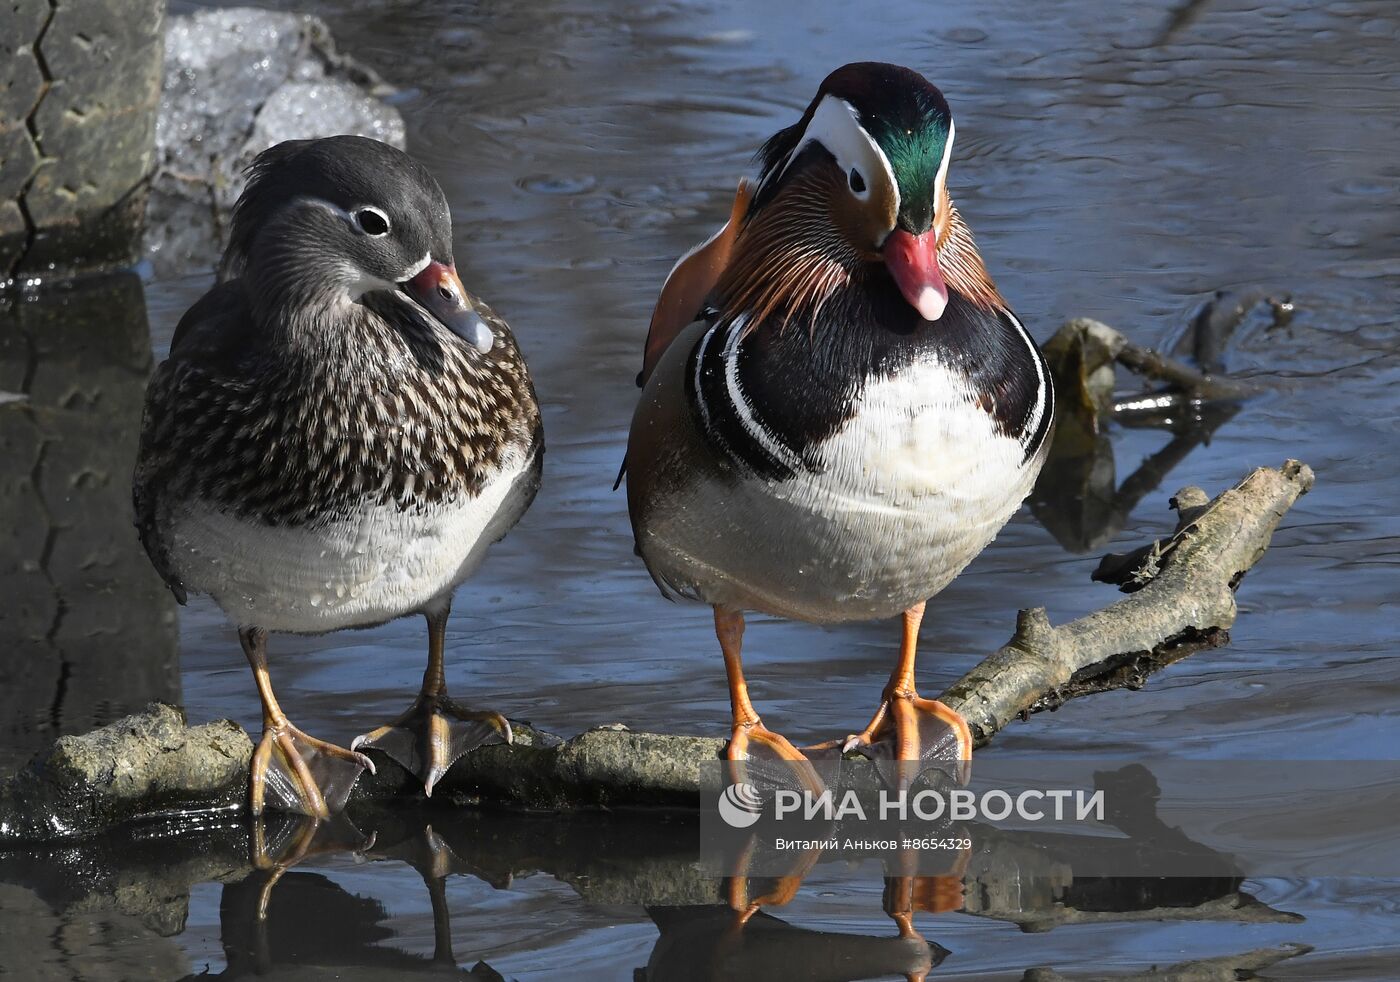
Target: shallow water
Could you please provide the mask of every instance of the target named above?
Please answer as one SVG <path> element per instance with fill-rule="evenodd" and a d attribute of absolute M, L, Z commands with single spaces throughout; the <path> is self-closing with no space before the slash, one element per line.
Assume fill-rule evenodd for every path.
<path fill-rule="evenodd" d="M 400 85 L 411 150 L 439 176 L 453 208 L 462 278 L 511 322 L 531 365 L 546 412 L 546 484 L 532 510 L 458 595 L 449 634 L 449 682 L 459 696 L 565 735 L 610 720 L 646 729 L 723 734 L 728 702 L 707 609 L 664 602 L 632 552 L 623 494 L 609 491 L 624 445 L 647 315 L 671 262 L 723 220 L 734 185 L 760 141 L 795 118 L 830 67 L 868 57 L 912 65 L 944 88 L 959 123 L 950 187 L 1003 291 L 1042 340 L 1069 316 L 1098 317 L 1142 344 L 1169 345 L 1211 291 L 1259 286 L 1294 296 L 1298 312 L 1282 329 L 1247 328 L 1226 358 L 1229 370 L 1264 389 L 1144 498 L 1106 548 L 1138 544 L 1170 527 L 1166 497 L 1188 483 L 1216 492 L 1254 467 L 1298 456 L 1317 470 L 1317 488 L 1288 515 L 1268 555 L 1244 583 L 1231 645 L 1190 658 L 1156 677 L 1146 692 L 1096 695 L 1007 730 L 993 752 L 1298 759 L 1392 756 L 1400 734 L 1396 575 L 1400 543 L 1400 365 L 1393 326 L 1399 297 L 1400 17 L 1388 3 L 1143 5 L 984 3 L 647 4 L 408 4 L 291 3 L 326 17 L 340 45 Z M 1009 979 L 1038 964 L 1081 978 L 1301 942 L 1316 950 L 1267 970 L 1275 978 L 1390 978 L 1400 952 L 1393 884 L 1320 880 L 1245 884 L 1262 901 L 1306 916 L 1305 923 L 1135 923 L 1125 918 L 1033 935 L 1004 921 L 952 913 L 918 920 L 924 935 L 951 950 L 935 974 Z M 456 874 L 444 886 L 460 967 L 484 960 L 506 977 L 624 978 L 651 958 L 659 933 L 637 895 L 606 904 L 585 900 L 565 874 L 519 876 L 508 889 Z M 1069 553 L 1024 510 L 981 558 L 928 607 L 920 687 L 935 692 L 1007 638 L 1016 608 L 1043 605 L 1056 623 L 1106 603 L 1108 588 L 1087 582 L 1098 555 Z M 767 722 L 800 743 L 844 733 L 872 709 L 894 655 L 893 623 L 822 629 L 753 617 L 745 653 L 752 692 Z M 367 976 L 408 969 L 434 952 L 433 912 L 420 876 L 408 866 L 336 854 L 288 876 L 277 890 L 358 910 L 307 925 L 270 949 L 289 973 L 359 965 Z M 341 742 L 406 705 L 422 672 L 426 635 L 417 621 L 367 631 L 273 642 L 272 671 L 281 701 L 304 729 Z M 233 634 L 213 607 L 197 600 L 179 614 L 179 678 L 121 675 L 107 700 L 69 708 L 44 679 L 14 745 L 26 750 L 158 696 L 182 695 L 192 720 L 226 715 L 255 728 L 259 707 Z M 245 970 L 247 939 L 228 886 L 196 885 L 180 930 L 158 932 L 126 915 L 34 912 L 35 923 L 72 936 L 55 967 L 115 961 L 150 976 Z M 777 916 L 806 930 L 889 936 L 878 877 L 820 868 Z M 157 352 L 209 277 L 146 283 L 145 300 Z M 1158 430 L 1114 430 L 1119 481 L 1169 438 Z M 168 603 L 142 593 L 153 622 L 170 615 Z M 73 644 L 104 644 L 96 627 Z"/>

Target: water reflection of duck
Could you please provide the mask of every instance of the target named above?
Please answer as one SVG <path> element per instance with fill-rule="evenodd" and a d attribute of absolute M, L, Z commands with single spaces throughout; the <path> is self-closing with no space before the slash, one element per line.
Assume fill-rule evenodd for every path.
<path fill-rule="evenodd" d="M 423 612 L 429 625 L 429 663 L 419 698 L 396 722 L 357 739 L 355 747 L 378 746 L 420 775 L 428 791 L 455 758 L 471 746 L 511 735 L 500 714 L 461 710 L 444 695 L 444 633 L 453 591 L 527 508 L 538 485 L 542 454 L 540 417 L 530 377 L 507 325 L 463 288 L 453 265 L 450 213 L 440 186 L 420 163 L 387 145 L 353 136 L 282 143 L 258 157 L 235 213 L 219 282 L 185 315 L 149 388 L 134 494 L 139 531 L 151 559 L 181 603 L 189 592 L 209 593 L 236 624 L 259 689 L 266 727 L 253 762 L 252 801 L 320 816 L 339 808 L 369 758 L 308 736 L 291 724 L 275 700 L 265 660 L 268 631 L 318 634 Z"/>
<path fill-rule="evenodd" d="M 914 691 L 915 646 L 925 600 L 945 587 L 988 543 L 1021 504 L 1042 464 L 1053 417 L 1053 396 L 1043 357 L 991 281 L 945 185 L 955 129 L 947 103 L 936 88 L 908 68 L 870 63 L 847 65 L 828 76 L 799 122 L 773 136 L 760 150 L 761 174 L 755 187 L 742 183 L 728 225 L 675 266 L 658 301 L 646 347 L 643 394 L 633 420 L 627 458 L 629 504 L 638 550 L 664 594 L 709 602 L 728 671 L 733 715 L 730 759 L 743 759 L 751 749 L 792 761 L 803 757 L 785 738 L 764 728 L 747 695 L 740 659 L 744 609 L 753 609 L 815 623 L 905 616 L 900 659 L 871 724 L 844 746 L 867 748 L 890 737 L 899 759 L 970 755 L 970 734 L 960 715 Z"/>
<path fill-rule="evenodd" d="M 385 924 L 390 914 L 378 900 L 350 893 L 320 873 L 293 871 L 282 876 L 267 901 L 266 916 L 259 916 L 260 885 L 254 877 L 223 887 L 219 910 L 223 948 L 227 966 L 218 978 L 235 978 L 377 980 L 430 974 L 479 982 L 493 982 L 503 977 L 484 962 L 467 969 L 459 967 L 453 958 L 449 939 L 437 938 L 432 956 L 420 956 L 391 945 L 396 932 Z"/>
<path fill-rule="evenodd" d="M 726 906 L 680 908 L 647 908 L 660 933 L 646 967 L 636 972 L 637 982 L 677 982 L 738 979 L 801 979 L 810 982 L 838 982 L 894 976 L 922 979 L 947 956 L 949 951 L 914 934 L 878 937 L 803 929 L 760 911 L 737 926 L 734 911 Z"/>
<path fill-rule="evenodd" d="M 698 824 L 694 817 L 620 812 L 568 816 L 352 806 L 353 815 L 322 822 L 274 813 L 248 823 L 209 814 L 84 841 L 0 852 L 0 890 L 23 917 L 26 905 L 41 918 L 40 931 L 0 932 L 0 968 L 23 978 L 38 958 L 106 960 L 163 957 L 164 943 L 145 945 L 150 931 L 169 937 L 191 922 L 190 889 L 197 883 L 222 883 L 221 921 L 228 976 L 248 975 L 262 967 L 281 977 L 384 977 L 423 972 L 458 972 L 445 886 L 464 873 L 505 889 L 514 877 L 546 875 L 573 889 L 529 891 L 549 901 L 519 922 L 505 893 L 456 920 L 458 943 L 496 951 L 516 926 L 544 912 L 567 921 L 578 897 L 595 911 L 649 909 L 658 927 L 649 979 L 694 977 L 707 967 L 758 965 L 789 950 L 796 965 L 806 964 L 803 943 L 813 941 L 834 958 L 849 953 L 852 976 L 860 968 L 918 975 L 925 952 L 892 936 L 854 938 L 785 926 L 780 934 L 767 934 L 780 923 L 752 908 L 756 903 L 779 904 L 792 893 L 770 879 L 746 878 L 726 889 L 697 859 Z M 954 912 L 1016 924 L 1025 932 L 1133 921 L 1197 923 L 1211 937 L 1226 937 L 1229 925 L 1299 925 L 1303 917 L 1267 906 L 1242 888 L 1242 877 L 1088 878 L 1073 875 L 1080 855 L 1103 847 L 1064 834 L 978 829 L 979 850 L 972 868 L 944 876 L 909 876 L 911 855 L 884 862 L 882 908 L 906 939 L 915 935 L 917 915 Z M 390 893 L 395 920 L 432 910 L 433 956 L 420 941 L 407 953 L 379 904 L 347 893 L 331 879 L 299 872 L 295 864 L 338 854 L 371 861 L 340 881 L 368 894 Z M 1173 832 L 1141 813 L 1121 825 L 1128 849 L 1142 835 L 1175 849 Z M 428 904 L 391 871 L 403 862 L 413 866 L 425 884 Z M 595 943 L 588 933 L 547 942 L 556 953 Z M 95 917 L 114 917 L 112 931 L 91 932 Z M 474 978 L 492 978 L 486 966 L 475 964 Z M 943 919 L 939 926 L 957 930 L 957 919 Z M 1027 950 L 1042 962 L 1039 946 Z"/>

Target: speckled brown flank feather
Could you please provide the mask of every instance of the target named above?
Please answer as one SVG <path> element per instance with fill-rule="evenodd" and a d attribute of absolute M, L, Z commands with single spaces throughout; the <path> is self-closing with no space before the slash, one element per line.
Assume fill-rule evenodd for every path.
<path fill-rule="evenodd" d="M 509 450 L 530 447 L 541 426 L 533 389 L 518 350 L 505 324 L 477 302 L 498 337 L 490 354 L 480 356 L 446 334 L 421 325 L 416 337 L 373 316 L 362 316 L 353 340 L 343 339 L 345 358 L 321 350 L 312 358 L 291 353 L 251 360 L 236 373 L 220 374 L 173 356 L 152 379 L 142 443 L 143 473 L 138 475 L 138 487 L 155 483 L 172 500 L 198 498 L 236 515 L 279 525 L 311 525 L 368 506 L 397 501 L 405 509 L 434 504 L 454 494 L 475 495 Z"/>

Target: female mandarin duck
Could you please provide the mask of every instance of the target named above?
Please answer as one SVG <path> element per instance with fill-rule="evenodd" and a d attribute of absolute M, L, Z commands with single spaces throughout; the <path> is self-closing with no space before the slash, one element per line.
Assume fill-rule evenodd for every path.
<path fill-rule="evenodd" d="M 915 691 L 916 639 L 926 599 L 940 591 L 991 541 L 1029 492 L 1046 456 L 1054 399 L 1044 358 L 992 282 L 945 187 L 955 130 L 948 106 L 938 89 L 913 70 L 861 62 L 828 75 L 801 119 L 762 146 L 757 184 L 741 183 L 727 226 L 676 264 L 660 295 L 646 344 L 642 396 L 632 423 L 627 454 L 629 508 L 638 550 L 663 593 L 709 602 L 726 665 L 732 709 L 731 761 L 761 753 L 799 762 L 804 754 L 763 725 L 748 698 L 740 658 L 745 609 L 822 624 L 903 615 L 903 638 L 896 666 L 869 726 L 836 746 L 908 760 L 971 757 L 971 732 L 959 714 Z"/>
<path fill-rule="evenodd" d="M 322 817 L 339 808 L 369 760 L 357 748 L 376 746 L 422 777 L 427 792 L 459 755 L 477 744 L 510 738 L 510 726 L 498 713 L 468 711 L 447 698 L 443 677 L 444 635 L 453 592 L 528 507 L 539 484 L 543 449 L 540 414 L 528 371 L 507 325 L 462 287 L 453 262 L 450 213 L 442 189 L 424 167 L 401 151 L 369 139 L 347 136 L 279 144 L 258 157 L 236 208 L 219 281 L 183 318 L 148 390 L 134 490 L 138 530 L 154 565 L 183 604 L 188 592 L 209 593 L 236 625 L 261 696 L 265 729 L 253 759 L 250 800 L 256 814 L 267 804 Z M 349 750 L 310 737 L 292 725 L 275 699 L 265 660 L 268 631 L 311 634 L 376 625 L 415 612 L 427 616 L 430 658 L 419 697 L 401 718 L 357 739 Z"/>

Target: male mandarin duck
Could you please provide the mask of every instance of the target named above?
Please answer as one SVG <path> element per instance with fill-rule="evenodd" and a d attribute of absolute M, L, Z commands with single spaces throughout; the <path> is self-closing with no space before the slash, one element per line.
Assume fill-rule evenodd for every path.
<path fill-rule="evenodd" d="M 663 594 L 710 603 L 727 671 L 732 711 L 731 761 L 758 754 L 801 762 L 805 754 L 763 725 L 747 694 L 740 657 L 746 609 L 818 624 L 904 616 L 898 662 L 866 729 L 830 746 L 903 760 L 970 759 L 972 739 L 965 719 L 941 703 L 919 697 L 915 685 L 916 642 L 926 600 L 944 588 L 992 540 L 1029 492 L 1047 453 L 1054 409 L 1049 373 L 1038 347 L 995 287 L 946 188 L 955 125 L 943 95 L 919 73 L 893 65 L 858 62 L 830 73 L 798 122 L 774 135 L 760 150 L 757 182 L 741 182 L 728 224 L 677 263 L 661 291 L 646 344 L 641 398 L 632 421 L 626 463 L 629 509 L 638 550 Z"/>
<path fill-rule="evenodd" d="M 138 530 L 149 557 L 182 604 L 188 592 L 208 593 L 236 625 L 263 704 L 264 730 L 252 764 L 251 803 L 254 814 L 270 805 L 321 817 L 341 807 L 359 773 L 373 765 L 358 749 L 378 747 L 422 778 L 427 792 L 459 755 L 479 743 L 511 740 L 510 726 L 499 713 L 465 710 L 446 696 L 443 669 L 445 630 L 454 590 L 527 509 L 539 485 L 543 451 L 541 419 L 530 375 L 507 325 L 462 286 L 453 261 L 451 217 L 443 191 L 428 171 L 410 156 L 375 140 L 346 136 L 279 144 L 257 158 L 236 209 L 218 283 L 184 315 L 148 390 L 133 492 Z M 349 750 L 308 736 L 290 723 L 274 696 L 265 656 L 269 631 L 311 634 L 371 626 L 416 612 L 428 619 L 428 665 L 418 698 L 399 719 L 356 739 Z"/>

